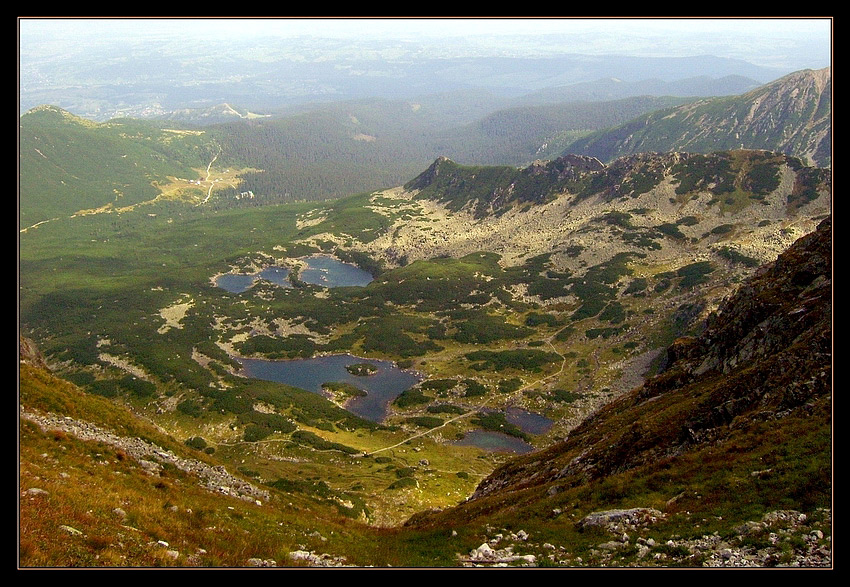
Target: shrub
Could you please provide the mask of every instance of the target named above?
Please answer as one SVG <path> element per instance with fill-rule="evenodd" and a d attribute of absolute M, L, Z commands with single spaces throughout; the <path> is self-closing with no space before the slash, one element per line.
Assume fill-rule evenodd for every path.
<path fill-rule="evenodd" d="M 518 427 L 508 422 L 503 412 L 488 412 L 481 413 L 472 420 L 471 423 L 485 430 L 499 432 L 522 439 L 526 441 L 530 440 L 530 437 Z"/>
<path fill-rule="evenodd" d="M 449 404 L 438 404 L 432 405 L 427 407 L 427 412 L 432 413 L 464 414 L 466 411 L 463 407 Z"/>
<path fill-rule="evenodd" d="M 760 264 L 758 260 L 743 254 L 727 246 L 725 246 L 718 250 L 718 255 L 728 260 L 733 263 L 738 263 L 748 267 L 756 267 Z"/>
<path fill-rule="evenodd" d="M 710 260 L 709 261 L 696 262 L 678 269 L 676 273 L 682 279 L 679 285 L 680 288 L 687 288 L 695 286 L 708 281 L 707 275 L 715 270 Z"/>
<path fill-rule="evenodd" d="M 194 437 L 188 438 L 185 442 L 186 445 L 197 450 L 202 450 L 207 448 L 207 443 L 204 438 L 198 436 Z"/>
<path fill-rule="evenodd" d="M 428 403 L 432 400 L 423 393 L 421 389 L 411 388 L 401 393 L 393 402 L 398 408 L 406 408 L 415 405 Z"/>
<path fill-rule="evenodd" d="M 527 315 L 525 322 L 526 326 L 535 327 L 544 324 L 551 327 L 558 326 L 559 322 L 557 318 L 550 314 L 541 314 L 534 312 L 532 312 Z"/>
<path fill-rule="evenodd" d="M 203 413 L 203 407 L 198 401 L 192 400 L 186 400 L 177 404 L 177 409 L 182 413 L 194 417 L 200 417 Z"/>
<path fill-rule="evenodd" d="M 269 428 L 250 423 L 245 429 L 243 438 L 247 442 L 255 442 L 264 439 L 273 433 Z"/>
<path fill-rule="evenodd" d="M 474 380 L 470 379 L 465 379 L 462 383 L 466 386 L 466 390 L 463 397 L 473 397 L 486 395 L 488 388 L 484 385 Z"/>
<path fill-rule="evenodd" d="M 711 230 L 710 233 L 711 234 L 719 235 L 728 233 L 734 230 L 734 225 L 728 224 L 719 225 Z"/>
<path fill-rule="evenodd" d="M 513 378 L 509 379 L 503 379 L 499 381 L 498 386 L 498 391 L 504 393 L 510 393 L 515 391 L 519 389 L 522 385 L 522 381 L 518 378 Z"/>
<path fill-rule="evenodd" d="M 414 478 L 410 477 L 405 477 L 394 482 L 386 488 L 389 490 L 396 490 L 406 488 L 416 487 L 418 484 Z"/>
<path fill-rule="evenodd" d="M 571 403 L 576 400 L 582 398 L 584 394 L 573 392 L 567 390 L 561 389 L 556 389 L 549 392 L 548 398 L 553 401 L 565 403 Z"/>
<path fill-rule="evenodd" d="M 669 223 L 665 223 L 656 227 L 661 233 L 674 238 L 678 239 L 682 239 L 686 238 L 676 224 Z"/>
<path fill-rule="evenodd" d="M 567 340 L 575 333 L 576 329 L 570 326 L 567 326 L 558 332 L 555 336 L 555 340 L 562 342 Z"/>
<path fill-rule="evenodd" d="M 442 425 L 445 422 L 440 418 L 432 416 L 420 416 L 408 419 L 408 421 L 417 426 L 430 429 L 435 428 Z"/>

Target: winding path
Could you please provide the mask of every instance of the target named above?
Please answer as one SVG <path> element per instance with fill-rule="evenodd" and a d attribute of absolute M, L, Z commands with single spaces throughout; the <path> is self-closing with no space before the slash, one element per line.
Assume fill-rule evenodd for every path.
<path fill-rule="evenodd" d="M 211 166 L 216 161 L 218 156 L 221 152 L 221 148 L 219 146 L 219 151 L 208 164 L 204 181 L 209 181 Z M 205 204 L 209 199 L 211 197 L 211 193 L 214 186 L 214 182 L 210 184 L 207 196 L 199 205 Z"/>
<path fill-rule="evenodd" d="M 440 425 L 422 432 L 413 435 L 395 444 L 364 453 L 359 456 L 364 457 L 396 448 L 414 439 L 425 436 L 451 423 L 479 412 L 488 405 L 489 399 L 480 406 L 463 414 L 458 415 L 446 421 Z M 560 369 L 556 372 L 526 384 L 511 393 L 508 397 L 514 396 L 530 388 L 562 374 L 566 366 L 567 358 L 555 348 L 551 341 L 551 336 L 545 341 L 556 355 L 562 358 Z"/>

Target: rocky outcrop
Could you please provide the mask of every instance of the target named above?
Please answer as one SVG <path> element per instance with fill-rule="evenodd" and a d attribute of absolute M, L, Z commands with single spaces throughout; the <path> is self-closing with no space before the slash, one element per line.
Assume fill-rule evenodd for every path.
<path fill-rule="evenodd" d="M 270 498 L 270 493 L 228 473 L 224 466 L 213 466 L 198 460 L 181 457 L 168 450 L 136 437 L 120 436 L 87 422 L 53 414 L 40 414 L 21 407 L 20 413 L 21 417 L 37 424 L 44 430 L 59 430 L 86 441 L 102 442 L 119 448 L 129 456 L 137 460 L 140 466 L 151 474 L 158 474 L 165 463 L 198 476 L 204 486 L 211 491 L 240 498 L 247 501 L 268 502 Z"/>
<path fill-rule="evenodd" d="M 443 168 L 446 163 L 451 163 L 451 160 L 444 156 L 440 156 L 423 172 L 404 186 L 406 190 L 412 191 L 416 191 L 424 189 L 433 184 L 441 172 L 441 168 Z"/>
<path fill-rule="evenodd" d="M 19 356 L 21 362 L 39 368 L 47 370 L 48 368 L 44 357 L 33 341 L 23 336 L 20 336 Z"/>
<path fill-rule="evenodd" d="M 610 510 L 598 512 L 594 512 L 584 517 L 577 525 L 579 528 L 596 527 L 601 527 L 609 531 L 622 533 L 627 530 L 633 530 L 638 527 L 652 524 L 664 518 L 664 514 L 661 512 L 652 508 L 631 508 L 627 509 Z"/>

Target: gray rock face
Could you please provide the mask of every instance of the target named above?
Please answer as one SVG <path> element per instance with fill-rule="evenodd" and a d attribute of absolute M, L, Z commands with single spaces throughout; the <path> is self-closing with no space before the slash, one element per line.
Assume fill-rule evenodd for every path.
<path fill-rule="evenodd" d="M 45 430 L 61 430 L 84 440 L 103 442 L 119 448 L 136 460 L 149 473 L 158 473 L 164 463 L 168 463 L 183 471 L 196 474 L 207 489 L 249 501 L 267 501 L 271 498 L 269 492 L 230 474 L 221 466 L 213 467 L 201 461 L 179 457 L 169 451 L 138 438 L 118 436 L 87 422 L 49 414 L 45 415 L 27 411 L 21 408 L 21 417 L 33 421 Z"/>
<path fill-rule="evenodd" d="M 663 513 L 657 510 L 650 508 L 632 508 L 630 509 L 623 509 L 594 512 L 588 515 L 580 521 L 578 523 L 579 528 L 592 527 L 602 527 L 611 531 L 619 533 L 623 532 L 627 527 L 638 527 L 652 524 L 665 517 Z"/>

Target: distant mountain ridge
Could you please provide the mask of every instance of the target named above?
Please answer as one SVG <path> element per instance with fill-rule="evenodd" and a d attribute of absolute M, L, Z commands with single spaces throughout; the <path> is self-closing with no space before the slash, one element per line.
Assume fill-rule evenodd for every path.
<path fill-rule="evenodd" d="M 543 89 L 523 97 L 520 101 L 530 103 L 541 103 L 571 101 L 592 101 L 611 100 L 634 96 L 663 96 L 696 97 L 737 95 L 754 89 L 763 84 L 753 79 L 738 75 L 729 75 L 719 78 L 714 78 L 705 75 L 690 78 L 670 81 L 658 79 L 649 79 L 638 81 L 626 81 L 612 77 L 604 78 L 590 82 L 583 82 L 559 87 Z"/>
<path fill-rule="evenodd" d="M 396 186 L 440 155 L 476 165 L 527 166 L 530 161 L 555 158 L 558 153 L 586 155 L 607 163 L 625 155 L 647 152 L 683 152 L 702 153 L 745 148 L 781 152 L 824 167 L 831 162 L 831 78 L 828 70 L 798 72 L 740 96 L 705 99 L 674 107 L 686 98 L 633 97 L 603 102 L 569 102 L 502 109 L 480 117 L 480 112 L 499 101 L 485 99 L 478 105 L 469 94 L 459 98 L 468 109 L 466 117 L 447 118 L 445 105 L 435 102 L 368 100 L 330 105 L 282 118 L 257 116 L 226 106 L 186 114 L 191 117 L 238 120 L 192 130 L 177 122 L 119 119 L 104 123 L 91 122 L 51 106 L 38 107 L 21 117 L 21 164 L 22 222 L 25 226 L 57 216 L 108 205 L 119 207 L 152 200 L 172 176 L 195 182 L 213 158 L 217 167 L 242 169 L 231 178 L 241 184 L 226 191 L 221 183 L 215 188 L 228 198 L 249 190 L 266 202 L 330 199 L 352 193 Z M 599 130 L 621 124 L 612 130 Z"/>
<path fill-rule="evenodd" d="M 831 68 L 796 72 L 739 96 L 708 99 L 645 115 L 609 131 L 603 131 L 578 140 L 569 147 L 566 152 L 594 156 L 606 162 L 627 154 L 655 151 L 685 151 L 702 153 L 735 148 L 766 149 L 793 155 L 820 166 L 829 166 L 831 162 Z"/>

